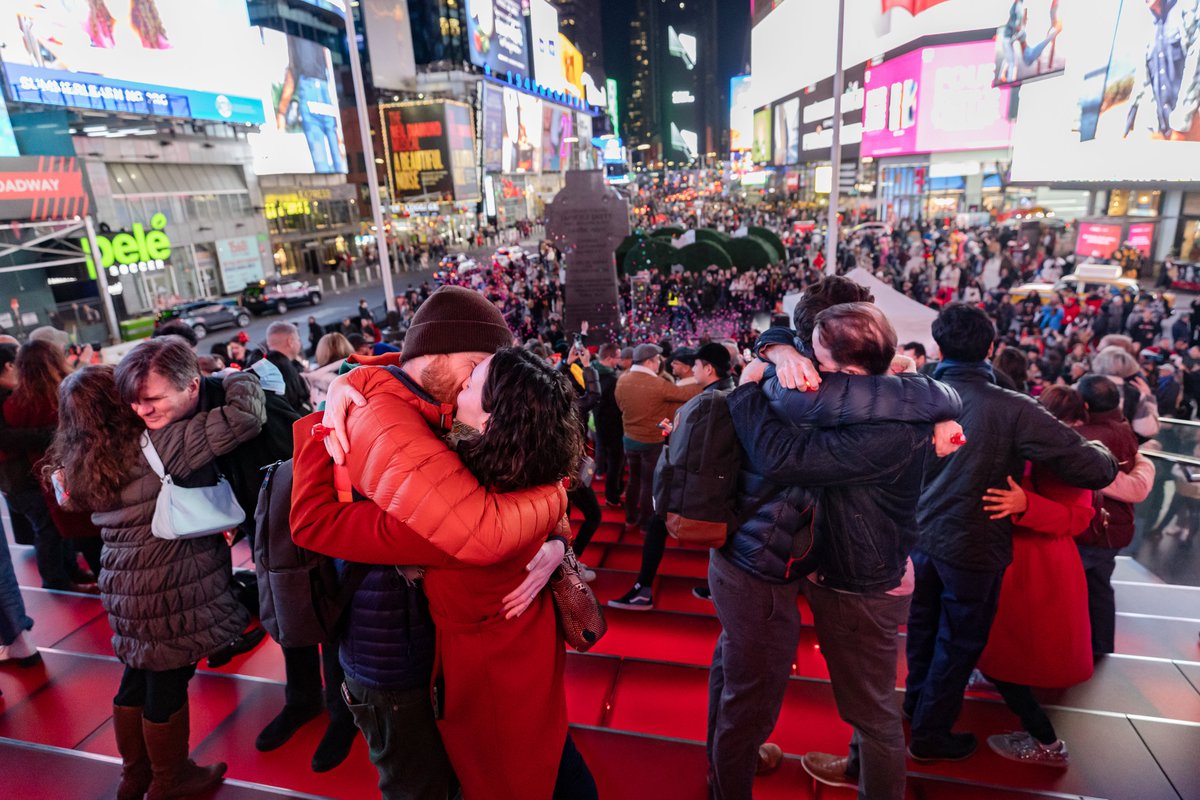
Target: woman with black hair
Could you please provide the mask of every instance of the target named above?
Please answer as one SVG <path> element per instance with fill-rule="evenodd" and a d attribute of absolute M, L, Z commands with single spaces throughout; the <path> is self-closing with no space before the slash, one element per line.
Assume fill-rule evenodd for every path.
<path fill-rule="evenodd" d="M 594 780 L 568 735 L 564 683 L 565 651 L 551 596 L 541 590 L 529 597 L 511 589 L 525 580 L 527 567 L 545 542 L 537 520 L 514 521 L 520 541 L 495 546 L 513 554 L 486 565 L 464 558 L 476 532 L 450 523 L 434 531 L 417 531 L 371 502 L 339 503 L 332 464 L 320 439 L 297 436 L 295 479 L 328 487 L 328 492 L 293 492 L 292 535 L 302 543 L 311 529 L 380 530 L 398 560 L 424 566 L 425 591 L 437 630 L 433 686 L 438 728 L 466 800 L 589 800 L 597 796 Z M 456 421 L 448 436 L 467 470 L 490 491 L 504 493 L 556 484 L 576 475 L 583 445 L 574 392 L 567 378 L 541 359 L 520 348 L 505 347 L 476 366 L 458 396 Z M 436 508 L 442 500 L 417 481 L 405 480 L 407 454 L 397 452 L 388 464 L 390 508 L 423 506 L 418 517 L 455 516 L 455 508 Z M 367 389 L 367 409 L 378 403 Z M 564 518 L 558 532 L 569 532 Z"/>

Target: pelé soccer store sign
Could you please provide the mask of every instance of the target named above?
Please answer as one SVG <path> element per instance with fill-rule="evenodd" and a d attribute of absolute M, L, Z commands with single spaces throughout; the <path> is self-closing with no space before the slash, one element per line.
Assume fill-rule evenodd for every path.
<path fill-rule="evenodd" d="M 95 238 L 101 261 L 101 267 L 107 270 L 110 277 L 116 278 L 127 275 L 162 270 L 171 256 L 172 244 L 165 230 L 167 223 L 166 216 L 160 212 L 153 215 L 150 221 L 149 230 L 142 223 L 134 223 L 131 231 L 107 235 L 97 234 Z M 84 253 L 89 278 L 97 279 L 96 268 L 87 237 L 78 240 Z"/>
<path fill-rule="evenodd" d="M 380 104 L 387 178 L 393 201 L 407 200 L 478 202 L 480 194 L 475 148 L 475 131 L 471 107 L 463 103 L 441 101 L 430 103 Z"/>

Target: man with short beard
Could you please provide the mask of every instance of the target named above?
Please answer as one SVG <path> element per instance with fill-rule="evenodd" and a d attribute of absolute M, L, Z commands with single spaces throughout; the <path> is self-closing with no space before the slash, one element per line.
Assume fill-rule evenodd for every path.
<path fill-rule="evenodd" d="M 350 602 L 340 643 L 340 658 L 346 677 L 342 693 L 367 741 L 384 800 L 446 800 L 455 781 L 437 729 L 429 692 L 434 663 L 435 632 L 417 570 L 387 566 L 369 566 Z M 370 453 L 367 459 L 388 458 L 387 442 L 398 440 L 428 450 L 430 430 L 442 437 L 452 426 L 456 399 L 475 367 L 498 349 L 511 344 L 512 335 L 499 311 L 480 293 L 460 287 L 444 285 L 431 295 L 414 314 L 401 354 L 357 358 L 361 366 L 331 383 L 322 426 L 313 426 L 315 415 L 298 422 L 297 431 L 313 427 L 317 436 L 328 430 L 326 445 L 339 464 L 352 447 Z M 557 503 L 556 523 L 565 511 L 565 495 L 558 486 L 496 495 L 475 484 L 454 506 L 457 517 L 474 532 L 477 542 L 504 540 L 506 518 L 538 519 L 537 509 Z M 295 543 L 320 553 L 362 565 L 391 565 L 397 562 L 384 530 L 339 528 L 335 526 L 292 527 Z M 438 482 L 445 469 L 444 456 L 455 457 L 447 450 L 427 460 L 414 472 L 397 477 L 383 466 L 380 481 L 353 488 L 391 513 L 420 518 L 424 509 L 389 509 L 389 479 L 418 480 L 428 482 L 430 493 L 448 490 Z M 526 610 L 562 559 L 566 543 L 557 538 L 548 542 L 529 565 L 530 576 L 505 599 L 510 616 Z M 307 477 L 298 470 L 293 480 L 293 496 L 302 491 Z M 369 406 L 369 413 L 353 413 L 352 406 Z M 507 555 L 494 551 L 495 562 Z"/>

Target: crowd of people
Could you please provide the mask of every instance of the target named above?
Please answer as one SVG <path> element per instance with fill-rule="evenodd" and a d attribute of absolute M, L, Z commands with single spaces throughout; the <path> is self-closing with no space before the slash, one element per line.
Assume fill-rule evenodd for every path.
<path fill-rule="evenodd" d="M 1134 534 L 1133 509 L 1154 487 L 1154 465 L 1137 452 L 1165 415 L 1192 416 L 1200 399 L 1200 307 L 1172 318 L 1166 295 L 1048 293 L 1014 298 L 1010 291 L 1037 278 L 1052 285 L 1065 268 L 1048 243 L 1019 243 L 997 229 L 869 228 L 843 238 L 835 273 L 860 267 L 917 302 L 936 306 L 936 357 L 918 342 L 903 342 L 868 288 L 824 269 L 820 234 L 795 231 L 788 221 L 714 200 L 706 214 L 677 220 L 735 230 L 751 222 L 781 230 L 789 258 L 764 270 L 647 274 L 621 281 L 622 334 L 600 341 L 562 320 L 570 269 L 552 245 L 412 288 L 380 319 L 363 300 L 357 314 L 332 327 L 273 322 L 260 345 L 238 336 L 201 354 L 190 327 L 169 323 L 112 367 L 93 364 L 52 328 L 0 345 L 0 482 L 16 529 L 26 529 L 46 588 L 99 593 L 125 673 L 113 696 L 113 724 L 123 764 L 120 799 L 193 797 L 221 782 L 226 767 L 190 761 L 188 684 L 202 658 L 216 666 L 261 644 L 268 619 L 286 668 L 285 706 L 255 740 L 262 752 L 282 747 L 308 720 L 329 714 L 311 769 L 333 770 L 363 735 L 384 798 L 594 799 L 597 786 L 566 725 L 564 630 L 548 584 L 572 551 L 584 582 L 596 577 L 586 561 L 605 506 L 621 510 L 629 536 L 644 536 L 641 568 L 630 589 L 607 604 L 622 611 L 649 611 L 671 523 L 655 487 L 666 447 L 685 447 L 676 423 L 701 401 L 723 407 L 740 452 L 732 496 L 691 499 L 733 507 L 696 596 L 713 603 L 721 625 L 710 672 L 707 754 L 713 798 L 749 800 L 756 775 L 778 768 L 783 751 L 771 742 L 802 630 L 798 596 L 807 598 L 840 715 L 855 731 L 845 753 L 805 753 L 803 767 L 821 783 L 857 787 L 860 798 L 904 798 L 906 763 L 969 759 L 980 743 L 956 727 L 967 688 L 998 692 L 1021 729 L 986 741 L 997 754 L 1024 763 L 1066 768 L 1069 750 L 1033 690 L 1078 685 L 1114 646 L 1113 565 Z M 313 640 L 286 640 L 279 606 L 296 599 L 259 575 L 233 570 L 229 545 L 247 536 L 259 555 L 282 535 L 332 575 L 333 621 Z M 39 660 L 7 548 L 0 548 L 0 658 L 26 667 Z M 287 462 L 283 517 L 263 514 L 264 467 Z M 908 665 L 903 705 L 894 699 L 901 626 Z M 201 524 L 217 510 L 231 521 L 215 533 Z M 786 295 L 799 294 L 792 317 L 780 316 Z M 203 501 L 208 515 L 180 510 Z"/>

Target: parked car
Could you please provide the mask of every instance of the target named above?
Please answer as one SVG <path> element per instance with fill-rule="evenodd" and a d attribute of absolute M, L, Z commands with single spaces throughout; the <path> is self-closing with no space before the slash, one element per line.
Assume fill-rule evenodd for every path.
<path fill-rule="evenodd" d="M 163 310 L 158 313 L 155 324 L 155 331 L 168 322 L 179 320 L 190 326 L 198 338 L 204 338 L 210 331 L 227 327 L 246 327 L 251 321 L 250 312 L 235 300 L 225 300 L 215 299 L 183 303 Z"/>
<path fill-rule="evenodd" d="M 302 280 L 283 278 L 285 279 L 267 279 L 247 284 L 242 294 L 242 305 L 258 314 L 273 311 L 284 315 L 291 307 L 301 305 L 317 305 L 321 303 L 322 297 L 320 289 Z"/>

